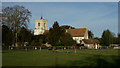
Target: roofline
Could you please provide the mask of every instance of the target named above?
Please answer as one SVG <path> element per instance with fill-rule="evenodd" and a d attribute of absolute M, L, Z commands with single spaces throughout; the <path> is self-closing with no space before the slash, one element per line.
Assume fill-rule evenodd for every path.
<path fill-rule="evenodd" d="M 85 37 L 83 36 L 71 36 L 74 37 Z"/>
<path fill-rule="evenodd" d="M 73 29 L 70 29 L 70 30 L 81 29 L 88 29 L 86 28 L 77 28 Z M 69 30 L 69 29 L 65 29 L 65 30 Z"/>

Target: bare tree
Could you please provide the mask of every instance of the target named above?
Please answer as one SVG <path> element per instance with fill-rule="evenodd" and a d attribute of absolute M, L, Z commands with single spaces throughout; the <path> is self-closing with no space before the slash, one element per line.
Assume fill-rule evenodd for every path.
<path fill-rule="evenodd" d="M 13 31 L 16 37 L 15 36 L 16 40 L 17 43 L 17 34 L 20 30 L 22 26 L 23 27 L 27 28 L 28 26 L 29 21 L 30 23 L 31 12 L 23 6 L 16 5 L 12 7 L 7 6 L 9 7 L 3 8 L 2 12 L 4 13 L 2 13 L 4 17 L 2 17 L 3 21 L 2 19 L 2 24 L 9 26 L 7 27 L 9 28 Z"/>

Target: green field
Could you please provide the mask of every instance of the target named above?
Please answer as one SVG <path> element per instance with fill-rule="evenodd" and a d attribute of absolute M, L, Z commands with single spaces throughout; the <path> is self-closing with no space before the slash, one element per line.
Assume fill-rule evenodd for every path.
<path fill-rule="evenodd" d="M 101 68 L 105 66 L 109 67 L 114 66 L 118 66 L 120 67 L 119 51 L 117 50 L 107 49 L 103 50 L 105 49 L 97 50 L 92 50 L 84 49 L 86 50 L 82 49 L 84 50 L 77 50 L 77 53 L 75 53 L 75 50 L 69 50 L 67 51 L 70 51 L 70 54 L 65 53 L 67 50 L 60 50 L 59 52 L 55 52 L 46 50 L 43 50 L 39 51 L 41 50 L 24 51 L 20 50 L 22 51 L 14 50 L 3 50 L 2 55 L 2 65 L 5 66 L 96 66 L 101 67 Z"/>

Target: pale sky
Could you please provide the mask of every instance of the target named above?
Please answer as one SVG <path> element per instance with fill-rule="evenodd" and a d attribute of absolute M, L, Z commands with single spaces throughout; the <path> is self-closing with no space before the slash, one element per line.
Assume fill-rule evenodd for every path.
<path fill-rule="evenodd" d="M 119 2 L 119 0 L 1 0 L 1 2 Z"/>
<path fill-rule="evenodd" d="M 118 3 L 116 2 L 3 2 L 2 4 L 3 8 L 7 6 L 22 5 L 24 6 L 31 11 L 32 15 L 32 17 L 30 21 L 29 29 L 30 29 L 34 30 L 35 26 L 35 19 L 40 19 L 41 16 L 43 16 L 43 18 L 48 20 L 48 28 L 53 26 L 54 21 L 58 21 L 59 25 L 70 25 L 76 28 L 86 28 L 86 27 L 93 32 L 95 37 L 101 37 L 102 34 L 104 30 L 108 29 L 112 32 L 114 32 L 117 36 L 118 30 Z"/>

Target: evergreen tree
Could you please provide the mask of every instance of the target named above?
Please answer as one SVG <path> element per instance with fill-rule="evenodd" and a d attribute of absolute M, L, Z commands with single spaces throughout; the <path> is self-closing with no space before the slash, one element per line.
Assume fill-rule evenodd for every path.
<path fill-rule="evenodd" d="M 71 46 L 76 44 L 75 41 L 74 41 L 69 33 L 65 33 L 65 35 L 61 37 L 63 38 L 61 40 L 63 41 L 61 41 L 64 46 Z"/>
<path fill-rule="evenodd" d="M 72 38 L 70 34 L 66 33 L 65 34 L 65 29 L 60 27 L 57 21 L 55 22 L 54 23 L 52 28 L 50 28 L 49 33 L 46 34 L 47 37 L 46 37 L 49 43 L 53 46 L 59 46 L 63 45 L 66 46 L 70 46 L 75 44 L 75 42 Z"/>
<path fill-rule="evenodd" d="M 89 39 L 93 39 L 94 37 L 94 33 L 93 35 L 92 31 L 88 30 L 88 37 Z"/>
<path fill-rule="evenodd" d="M 102 35 L 102 37 L 100 41 L 101 43 L 101 45 L 105 46 L 109 46 L 111 44 L 112 40 L 114 37 L 114 36 L 109 30 L 105 30 Z"/>
<path fill-rule="evenodd" d="M 60 28 L 58 22 L 56 21 L 55 23 L 54 21 L 53 28 L 50 28 L 48 36 L 48 41 L 51 45 L 56 46 L 57 45 L 61 45 L 60 37 L 64 34 L 64 30 Z"/>

